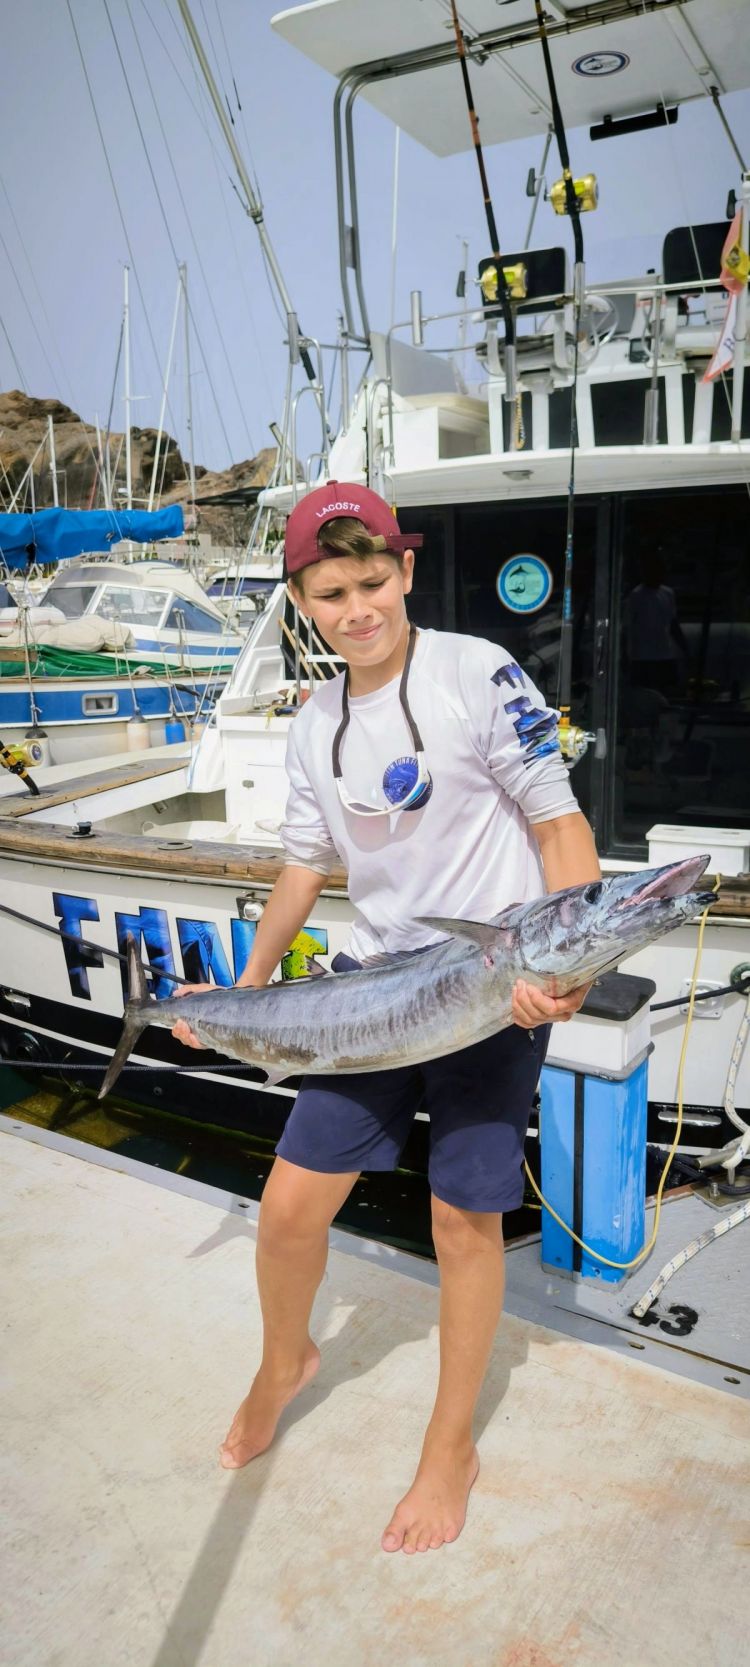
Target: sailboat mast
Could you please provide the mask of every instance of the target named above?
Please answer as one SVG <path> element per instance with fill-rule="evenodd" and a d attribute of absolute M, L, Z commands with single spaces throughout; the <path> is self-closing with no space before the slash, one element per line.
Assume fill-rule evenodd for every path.
<path fill-rule="evenodd" d="M 55 507 L 59 507 L 59 502 L 54 434 L 53 418 L 50 413 L 48 416 L 48 436 L 50 460 L 49 464 L 51 480 L 53 503 Z"/>
<path fill-rule="evenodd" d="M 123 275 L 123 331 L 124 377 L 125 433 L 126 472 L 126 501 L 128 510 L 133 508 L 132 474 L 131 407 L 130 321 L 129 314 L 129 268 L 126 264 Z"/>
<path fill-rule="evenodd" d="M 189 310 L 187 279 L 187 263 L 182 263 L 179 268 L 183 299 L 185 373 L 188 446 L 188 457 L 191 505 L 195 505 L 196 487 L 192 401 L 190 359 L 190 343 Z"/>

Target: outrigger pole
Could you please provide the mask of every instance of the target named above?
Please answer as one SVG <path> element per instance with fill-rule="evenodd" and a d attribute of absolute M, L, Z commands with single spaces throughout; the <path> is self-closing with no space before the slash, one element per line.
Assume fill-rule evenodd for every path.
<path fill-rule="evenodd" d="M 451 11 L 474 146 L 481 182 L 492 256 L 497 272 L 497 293 L 502 312 L 505 331 L 504 369 L 505 373 L 505 399 L 510 403 L 516 403 L 516 345 L 515 323 L 509 287 L 501 260 L 499 239 L 485 166 L 479 132 L 479 122 L 473 101 L 464 39 L 460 24 L 455 0 L 451 0 Z"/>
<path fill-rule="evenodd" d="M 548 86 L 553 124 L 563 172 L 566 210 L 572 222 L 575 253 L 574 293 L 574 347 L 570 434 L 570 467 L 568 489 L 560 658 L 556 701 L 561 713 L 561 746 L 570 730 L 571 687 L 572 679 L 574 531 L 575 511 L 575 464 L 578 439 L 576 404 L 580 321 L 585 282 L 583 238 L 580 220 L 580 207 L 571 170 L 565 129 L 557 93 L 541 0 L 534 0 Z"/>

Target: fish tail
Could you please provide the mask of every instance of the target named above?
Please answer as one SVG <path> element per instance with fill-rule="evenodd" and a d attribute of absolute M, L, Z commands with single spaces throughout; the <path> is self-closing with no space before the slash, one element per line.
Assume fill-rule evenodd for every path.
<path fill-rule="evenodd" d="M 98 1100 L 103 1099 L 111 1090 L 140 1034 L 150 1023 L 150 1001 L 146 976 L 133 935 L 129 933 L 126 940 L 126 947 L 128 971 L 128 998 L 125 1006 L 123 1029 L 98 1094 Z"/>

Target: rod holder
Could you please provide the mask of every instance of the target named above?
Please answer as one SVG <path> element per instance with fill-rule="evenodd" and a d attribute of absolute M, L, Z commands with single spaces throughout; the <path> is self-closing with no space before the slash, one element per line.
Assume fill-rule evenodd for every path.
<path fill-rule="evenodd" d="M 415 347 L 422 347 L 424 340 L 422 306 L 422 292 L 416 288 L 410 292 L 411 314 L 411 324 L 412 342 Z"/>
<path fill-rule="evenodd" d="M 505 379 L 505 387 L 504 398 L 509 403 L 515 403 L 518 390 L 517 383 L 516 346 L 505 343 L 503 354 L 503 360 Z"/>

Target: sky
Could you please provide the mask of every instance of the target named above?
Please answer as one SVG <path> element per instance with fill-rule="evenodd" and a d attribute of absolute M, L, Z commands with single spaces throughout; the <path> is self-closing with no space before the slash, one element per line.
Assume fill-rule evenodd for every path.
<path fill-rule="evenodd" d="M 90 422 L 108 420 L 120 329 L 123 267 L 131 264 L 133 423 L 157 425 L 180 260 L 186 260 L 194 326 L 190 350 L 196 460 L 221 469 L 272 443 L 269 425 L 280 416 L 286 361 L 283 326 L 262 263 L 256 232 L 233 191 L 231 162 L 187 44 L 176 0 L 26 0 L 5 10 L 0 75 L 0 389 L 21 386 L 36 397 L 60 397 Z M 332 342 L 340 305 L 332 128 L 334 79 L 287 44 L 269 26 L 279 0 L 191 0 L 197 28 L 233 105 L 235 81 L 242 111 L 235 109 L 237 141 L 259 183 L 268 230 L 304 331 Z M 591 145 L 585 128 L 568 134 L 574 172 L 598 174 L 602 206 L 585 220 L 588 281 L 636 276 L 658 266 L 664 234 L 671 226 L 723 218 L 728 190 L 737 184 L 737 165 L 710 103 L 683 105 L 677 128 Z M 400 137 L 395 314 L 408 318 L 410 289 L 421 288 L 428 313 L 454 308 L 462 239 L 468 239 L 471 267 L 489 250 L 482 199 L 473 153 L 439 160 L 406 135 Z M 386 329 L 391 321 L 394 127 L 360 99 L 356 122 L 365 280 L 372 326 Z M 540 161 L 541 139 L 487 148 L 486 161 L 503 248 L 522 247 L 528 218 L 527 172 Z M 186 436 L 185 355 L 178 337 L 166 425 L 184 447 Z M 750 92 L 727 95 L 724 108 L 746 155 L 750 150 Z M 544 247 L 571 232 L 542 204 L 533 242 Z M 114 396 L 112 427 L 124 427 L 122 376 Z M 100 138 L 73 25 L 77 32 L 104 141 Z"/>

